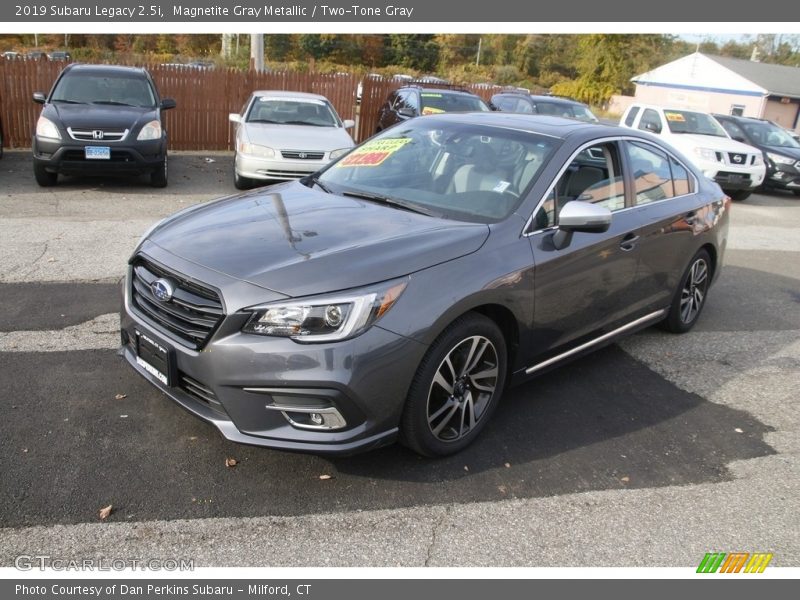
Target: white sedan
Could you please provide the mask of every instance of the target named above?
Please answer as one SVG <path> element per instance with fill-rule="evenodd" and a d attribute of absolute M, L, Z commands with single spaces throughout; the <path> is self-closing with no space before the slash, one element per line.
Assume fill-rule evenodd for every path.
<path fill-rule="evenodd" d="M 241 114 L 231 113 L 228 120 L 236 124 L 234 175 L 234 184 L 239 189 L 247 189 L 259 181 L 277 181 L 299 179 L 314 172 L 350 150 L 355 145 L 347 130 L 355 126 L 352 120 L 341 120 L 335 109 L 324 96 L 306 93 L 282 91 L 254 91 Z"/>

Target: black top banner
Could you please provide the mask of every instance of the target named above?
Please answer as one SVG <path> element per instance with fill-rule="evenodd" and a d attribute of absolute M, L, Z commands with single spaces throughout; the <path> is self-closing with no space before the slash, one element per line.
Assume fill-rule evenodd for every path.
<path fill-rule="evenodd" d="M 724 6 L 713 0 L 671 0 L 667 3 L 656 0 L 614 0 L 603 2 L 565 3 L 537 0 L 522 2 L 518 0 L 423 0 L 342 0 L 271 2 L 267 0 L 140 0 L 67 0 L 38 2 L 23 0 L 0 5 L 0 23 L 157 22 L 265 22 L 305 23 L 384 22 L 414 23 L 427 22 L 550 22 L 600 23 L 623 22 L 740 22 L 747 25 L 756 22 L 773 22 L 776 15 L 785 15 L 787 4 L 778 0 L 760 0 L 757 11 L 754 4 L 726 2 Z"/>

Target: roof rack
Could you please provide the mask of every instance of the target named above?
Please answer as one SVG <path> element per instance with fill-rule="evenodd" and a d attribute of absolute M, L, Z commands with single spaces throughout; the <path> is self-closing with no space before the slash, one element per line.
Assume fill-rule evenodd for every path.
<path fill-rule="evenodd" d="M 401 88 L 407 88 L 411 87 L 416 88 L 425 88 L 448 89 L 448 90 L 473 93 L 463 85 L 455 84 L 433 83 L 417 80 L 413 80 L 402 85 Z"/>

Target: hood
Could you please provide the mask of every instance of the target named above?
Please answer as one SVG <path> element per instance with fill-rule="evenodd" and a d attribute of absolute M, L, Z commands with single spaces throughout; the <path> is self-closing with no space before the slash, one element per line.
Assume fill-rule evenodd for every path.
<path fill-rule="evenodd" d="M 90 105 L 80 104 L 48 104 L 43 114 L 49 118 L 55 117 L 64 127 L 95 129 L 133 129 L 135 124 L 140 121 L 145 122 L 158 118 L 158 110 L 154 108 L 149 108 L 94 104 Z"/>
<path fill-rule="evenodd" d="M 684 147 L 702 147 L 725 152 L 760 154 L 761 151 L 749 145 L 727 138 L 717 136 L 698 134 L 674 134 L 669 137 L 670 143 Z"/>
<path fill-rule="evenodd" d="M 244 130 L 242 134 L 249 142 L 280 150 L 330 151 L 342 148 L 348 148 L 354 145 L 353 140 L 343 127 L 329 127 L 294 125 L 280 125 L 261 123 L 247 123 L 242 126 Z"/>
<path fill-rule="evenodd" d="M 778 154 L 800 160 L 800 148 L 796 148 L 776 146 L 768 146 L 763 146 L 764 151 L 773 153 Z"/>
<path fill-rule="evenodd" d="M 473 252 L 481 247 L 490 232 L 487 225 L 439 219 L 371 202 L 312 190 L 298 182 L 291 182 L 213 203 L 166 221 L 152 232 L 148 239 L 170 253 L 204 267 L 288 296 L 303 296 L 358 287 L 402 276 Z"/>

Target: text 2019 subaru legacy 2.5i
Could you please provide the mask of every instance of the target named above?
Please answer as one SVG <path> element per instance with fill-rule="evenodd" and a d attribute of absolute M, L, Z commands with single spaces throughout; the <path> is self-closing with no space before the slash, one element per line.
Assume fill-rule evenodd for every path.
<path fill-rule="evenodd" d="M 311 177 L 188 208 L 158 223 L 144 235 L 130 260 L 121 322 L 123 355 L 136 370 L 184 408 L 216 426 L 230 440 L 273 448 L 346 454 L 400 440 L 418 453 L 434 456 L 454 453 L 473 441 L 498 405 L 503 388 L 656 322 L 675 333 L 689 330 L 696 322 L 722 262 L 727 237 L 730 200 L 682 156 L 646 133 L 558 118 L 496 113 L 435 115 L 403 122 L 372 138 Z"/>
<path fill-rule="evenodd" d="M 43 106 L 33 137 L 33 171 L 37 183 L 42 186 L 55 186 L 59 175 L 149 175 L 151 184 L 156 187 L 165 187 L 168 180 L 167 134 L 162 122 L 162 111 L 176 107 L 173 99 L 159 97 L 153 80 L 146 69 L 120 66 L 71 64 L 62 71 L 49 94 L 35 92 L 32 99 Z"/>

